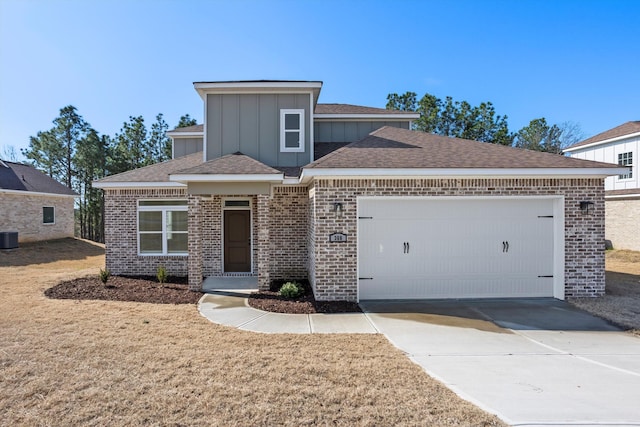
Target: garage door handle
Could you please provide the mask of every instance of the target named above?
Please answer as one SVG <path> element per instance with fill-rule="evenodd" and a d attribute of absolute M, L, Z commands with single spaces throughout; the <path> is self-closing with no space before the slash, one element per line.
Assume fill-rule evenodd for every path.
<path fill-rule="evenodd" d="M 373 280 L 373 277 L 359 277 L 358 280 Z"/>
<path fill-rule="evenodd" d="M 404 252 L 402 253 L 408 254 L 410 250 L 410 246 L 409 242 L 405 242 L 403 243 L 404 247 Z"/>
<path fill-rule="evenodd" d="M 509 249 L 509 243 L 508 241 L 504 241 L 502 242 L 503 246 L 503 253 L 508 253 Z"/>

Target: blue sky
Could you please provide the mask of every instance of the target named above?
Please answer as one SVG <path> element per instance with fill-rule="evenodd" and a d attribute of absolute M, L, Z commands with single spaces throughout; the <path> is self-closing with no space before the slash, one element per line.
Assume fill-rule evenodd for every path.
<path fill-rule="evenodd" d="M 545 116 L 550 123 L 577 121 L 587 137 L 631 120 L 640 120 L 640 0 L 571 1 L 553 0 L 471 1 L 284 1 L 0 0 L 0 157 L 5 146 L 28 147 L 29 136 L 50 128 L 61 107 L 71 104 L 99 133 L 114 135 L 130 115 L 143 115 L 149 128 L 157 113 L 163 113 L 171 128 L 185 112 L 202 121 L 202 103 L 191 83 L 197 81 L 256 79 L 323 80 L 320 102 L 337 102 L 384 107 L 388 93 L 411 91 L 478 103 L 491 100 L 498 114 L 507 115 L 510 130 L 517 131 L 532 119 Z"/>

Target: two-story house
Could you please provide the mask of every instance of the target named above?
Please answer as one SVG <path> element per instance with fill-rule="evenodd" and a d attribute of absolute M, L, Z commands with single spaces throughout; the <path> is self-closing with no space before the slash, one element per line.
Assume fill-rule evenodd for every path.
<path fill-rule="evenodd" d="M 605 218 L 606 238 L 611 241 L 614 248 L 640 251 L 640 177 L 638 171 L 638 157 L 640 153 L 640 121 L 630 121 L 577 143 L 563 150 L 572 157 L 576 158 L 616 164 L 628 168 L 605 179 Z"/>
<path fill-rule="evenodd" d="M 261 290 L 269 287 L 271 280 L 308 278 L 318 300 L 350 300 L 392 298 L 553 297 L 600 295 L 604 293 L 604 177 L 619 173 L 619 166 L 473 141 L 438 136 L 410 130 L 416 113 L 348 105 L 318 103 L 322 81 L 230 81 L 193 83 L 204 104 L 204 124 L 169 132 L 174 144 L 172 160 L 101 179 L 94 185 L 105 190 L 106 265 L 114 274 L 154 274 L 160 264 L 172 274 L 188 275 L 191 289 L 200 289 L 206 277 L 252 276 Z"/>

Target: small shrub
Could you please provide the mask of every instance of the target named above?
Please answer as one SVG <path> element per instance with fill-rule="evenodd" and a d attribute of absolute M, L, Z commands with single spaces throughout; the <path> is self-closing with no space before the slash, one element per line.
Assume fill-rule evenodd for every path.
<path fill-rule="evenodd" d="M 304 293 L 304 287 L 296 282 L 288 282 L 283 284 L 279 291 L 280 295 L 286 298 L 290 298 L 290 299 L 298 297 Z"/>
<path fill-rule="evenodd" d="M 111 275 L 111 274 L 108 268 L 104 268 L 106 269 L 100 269 L 99 276 L 100 279 L 102 283 L 106 285 Z"/>
<path fill-rule="evenodd" d="M 162 284 L 166 283 L 168 276 L 167 270 L 164 266 L 160 265 L 157 270 L 157 272 L 156 276 L 158 280 L 159 283 Z"/>

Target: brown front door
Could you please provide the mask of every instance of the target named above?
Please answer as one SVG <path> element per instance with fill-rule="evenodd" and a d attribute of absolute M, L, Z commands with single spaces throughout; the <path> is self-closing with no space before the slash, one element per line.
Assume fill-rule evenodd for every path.
<path fill-rule="evenodd" d="M 251 243 L 250 214 L 250 210 L 224 210 L 224 272 L 251 272 Z"/>

